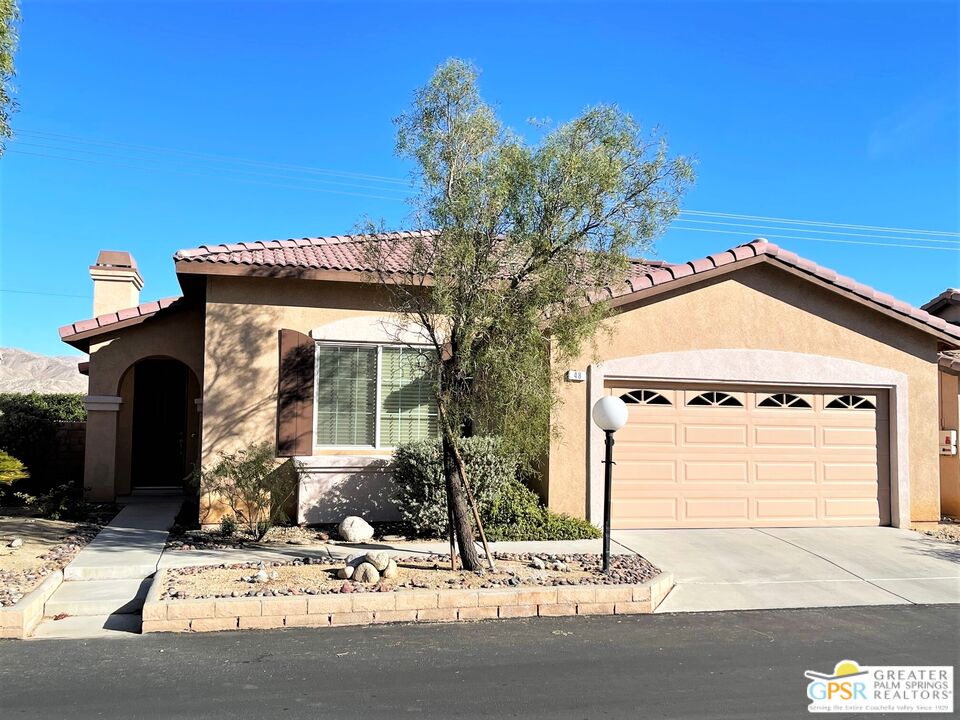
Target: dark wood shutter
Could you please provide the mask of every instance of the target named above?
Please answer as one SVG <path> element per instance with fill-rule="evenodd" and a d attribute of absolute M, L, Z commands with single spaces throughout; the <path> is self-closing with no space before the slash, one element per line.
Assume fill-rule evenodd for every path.
<path fill-rule="evenodd" d="M 313 454 L 313 412 L 314 390 L 314 341 L 308 336 L 295 330 L 281 329 L 279 333 L 279 372 L 277 418 L 277 456 L 284 457 Z"/>

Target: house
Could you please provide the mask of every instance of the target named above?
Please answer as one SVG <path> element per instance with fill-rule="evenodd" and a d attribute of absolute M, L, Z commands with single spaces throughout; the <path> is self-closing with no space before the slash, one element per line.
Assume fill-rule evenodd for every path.
<path fill-rule="evenodd" d="M 942 508 L 960 512 L 956 457 L 939 457 L 939 430 L 957 428 L 957 366 L 940 360 L 960 345 L 956 298 L 942 298 L 922 311 L 760 239 L 708 257 L 680 264 L 635 262 L 627 281 L 605 289 L 615 311 L 600 342 L 565 369 L 557 425 L 538 490 L 552 509 L 599 522 L 602 516 L 602 433 L 589 421 L 591 405 L 604 394 L 617 394 L 629 405 L 629 422 L 616 436 L 613 506 L 614 527 L 687 527 L 878 525 L 907 526 L 938 521 Z M 105 501 L 135 493 L 178 491 L 193 467 L 257 440 L 274 443 L 279 457 L 298 457 L 306 466 L 298 497 L 298 522 L 321 523 L 358 513 L 375 520 L 395 517 L 388 470 L 391 445 L 434 434 L 436 418 L 427 396 L 411 388 L 416 371 L 409 351 L 398 341 L 389 295 L 368 276 L 362 235 L 203 246 L 177 252 L 173 260 L 183 296 L 138 304 L 143 281 L 129 253 L 103 251 L 92 268 L 95 317 L 59 329 L 63 341 L 90 354 L 85 484 L 90 499 Z M 396 253 L 394 269 L 403 268 L 403 252 Z"/>

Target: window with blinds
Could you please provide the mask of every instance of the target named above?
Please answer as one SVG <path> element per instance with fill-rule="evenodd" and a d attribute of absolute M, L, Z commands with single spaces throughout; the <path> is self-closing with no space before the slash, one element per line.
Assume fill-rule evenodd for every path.
<path fill-rule="evenodd" d="M 380 444 L 384 446 L 396 446 L 410 442 L 432 438 L 437 435 L 437 414 L 431 375 L 428 371 L 427 359 L 420 350 L 400 347 L 383 347 L 381 351 L 380 420 Z"/>
<path fill-rule="evenodd" d="M 438 425 L 432 377 L 424 350 L 404 347 L 374 346 L 336 346 L 317 344 L 316 413 L 315 444 L 319 446 L 348 446 L 389 447 L 438 436 Z"/>
<path fill-rule="evenodd" d="M 376 347 L 350 347 L 318 345 L 316 356 L 316 423 L 315 444 L 338 446 L 364 445 L 371 446 L 375 444 L 377 396 L 377 357 L 378 351 Z"/>

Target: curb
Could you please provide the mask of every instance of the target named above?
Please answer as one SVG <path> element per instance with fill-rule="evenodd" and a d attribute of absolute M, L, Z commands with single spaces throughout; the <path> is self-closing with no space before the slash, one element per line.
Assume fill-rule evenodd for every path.
<path fill-rule="evenodd" d="M 273 597 L 240 597 L 179 600 L 159 600 L 167 571 L 158 571 L 144 602 L 142 632 L 203 632 L 244 629 L 295 627 L 326 627 L 407 622 L 450 622 L 527 617 L 550 617 L 584 615 L 652 614 L 674 586 L 672 573 L 663 573 L 643 583 L 628 585 L 533 586 L 471 590 L 416 590 L 382 593 L 365 592 Z"/>
<path fill-rule="evenodd" d="M 59 587 L 63 583 L 64 577 L 62 570 L 58 570 L 45 578 L 41 583 L 12 606 L 0 608 L 0 638 L 24 639 L 29 636 L 44 617 L 44 610 L 46 602 Z"/>

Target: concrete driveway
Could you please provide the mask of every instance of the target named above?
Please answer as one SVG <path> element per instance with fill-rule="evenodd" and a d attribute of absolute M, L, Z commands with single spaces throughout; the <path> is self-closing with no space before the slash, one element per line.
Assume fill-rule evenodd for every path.
<path fill-rule="evenodd" d="M 862 528 L 792 528 L 674 530 L 617 530 L 612 537 L 622 546 L 639 553 L 658 566 L 674 573 L 676 585 L 656 612 L 684 612 L 753 609 L 905 604 L 960 603 L 960 545 L 939 542 L 912 531 L 883 527 Z"/>

